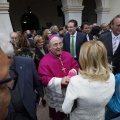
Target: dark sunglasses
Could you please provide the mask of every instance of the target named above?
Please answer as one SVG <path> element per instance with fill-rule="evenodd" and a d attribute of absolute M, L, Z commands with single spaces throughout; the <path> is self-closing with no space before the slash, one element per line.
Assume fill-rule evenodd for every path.
<path fill-rule="evenodd" d="M 10 69 L 10 78 L 6 78 L 0 81 L 0 85 L 10 82 L 12 80 L 14 80 L 16 83 L 18 78 L 18 74 L 14 69 Z"/>
<path fill-rule="evenodd" d="M 13 78 L 5 78 L 7 79 L 2 79 L 4 80 L 0 81 L 0 85 L 10 82 L 12 79 Z"/>

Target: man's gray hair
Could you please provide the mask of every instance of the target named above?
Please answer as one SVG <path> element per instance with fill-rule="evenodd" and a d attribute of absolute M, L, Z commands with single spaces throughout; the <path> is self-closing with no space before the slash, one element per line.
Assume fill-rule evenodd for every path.
<path fill-rule="evenodd" d="M 13 57 L 14 53 L 14 49 L 12 44 L 8 41 L 4 40 L 0 40 L 0 47 L 3 51 L 5 55 L 6 54 L 8 56 L 9 56 Z"/>

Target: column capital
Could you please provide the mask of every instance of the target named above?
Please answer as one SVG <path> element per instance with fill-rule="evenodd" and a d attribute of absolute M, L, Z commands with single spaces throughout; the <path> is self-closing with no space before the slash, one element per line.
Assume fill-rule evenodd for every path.
<path fill-rule="evenodd" d="M 66 5 L 71 6 L 76 6 L 80 5 L 81 7 L 83 0 L 61 0 L 63 6 L 68 6 Z"/>
<path fill-rule="evenodd" d="M 95 9 L 96 13 L 109 13 L 110 12 L 110 8 L 99 8 Z"/>
<path fill-rule="evenodd" d="M 10 13 L 8 12 L 9 8 L 9 3 L 8 2 L 6 3 L 0 2 L 0 14 Z"/>
<path fill-rule="evenodd" d="M 85 6 L 63 6 L 62 9 L 63 12 L 66 13 L 78 13 L 82 12 L 82 11 L 84 7 Z"/>

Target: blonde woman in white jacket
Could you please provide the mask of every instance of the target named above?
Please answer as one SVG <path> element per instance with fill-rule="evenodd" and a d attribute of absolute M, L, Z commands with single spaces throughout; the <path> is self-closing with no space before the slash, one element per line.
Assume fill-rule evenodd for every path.
<path fill-rule="evenodd" d="M 70 112 L 70 120 L 104 120 L 105 118 L 105 107 L 109 101 L 112 96 L 114 92 L 115 86 L 115 78 L 112 72 L 111 71 L 111 66 L 108 64 L 107 59 L 107 54 L 106 49 L 101 41 L 89 41 L 85 43 L 84 43 L 81 48 L 79 57 L 79 61 L 82 69 L 80 70 L 78 75 L 71 78 L 69 82 L 69 84 L 67 88 L 66 95 L 64 102 L 62 106 L 63 112 L 69 114 Z M 75 99 L 77 103 L 77 107 L 71 112 L 73 106 Z"/>

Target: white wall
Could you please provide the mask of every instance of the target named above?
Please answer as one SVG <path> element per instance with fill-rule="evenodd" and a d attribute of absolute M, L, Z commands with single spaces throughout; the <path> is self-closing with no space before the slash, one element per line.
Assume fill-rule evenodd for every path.
<path fill-rule="evenodd" d="M 113 18 L 114 17 L 118 14 L 120 14 L 120 0 L 110 0 L 110 9 L 109 20 L 112 20 Z"/>

